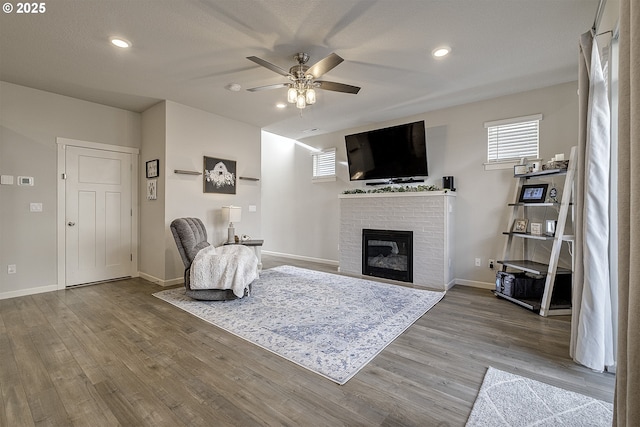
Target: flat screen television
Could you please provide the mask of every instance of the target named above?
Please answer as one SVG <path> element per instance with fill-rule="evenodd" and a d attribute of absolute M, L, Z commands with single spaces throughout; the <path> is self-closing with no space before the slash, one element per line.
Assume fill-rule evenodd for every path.
<path fill-rule="evenodd" d="M 345 136 L 350 181 L 371 180 L 389 180 L 428 176 L 426 140 L 424 120 L 411 123 L 349 135 Z"/>

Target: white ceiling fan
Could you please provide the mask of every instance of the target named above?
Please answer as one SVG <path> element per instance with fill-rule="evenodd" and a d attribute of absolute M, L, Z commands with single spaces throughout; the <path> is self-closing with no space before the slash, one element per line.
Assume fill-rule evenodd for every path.
<path fill-rule="evenodd" d="M 254 56 L 246 58 L 289 79 L 288 83 L 275 84 L 246 89 L 253 92 L 264 90 L 283 88 L 288 88 L 288 102 L 296 104 L 297 108 L 304 108 L 315 103 L 316 99 L 315 89 L 320 89 L 346 93 L 356 94 L 360 91 L 360 87 L 330 81 L 318 80 L 317 79 L 344 61 L 339 55 L 333 53 L 322 59 L 310 67 L 306 65 L 310 57 L 307 53 L 298 53 L 293 57 L 297 64 L 293 66 L 287 71 L 269 62 Z"/>

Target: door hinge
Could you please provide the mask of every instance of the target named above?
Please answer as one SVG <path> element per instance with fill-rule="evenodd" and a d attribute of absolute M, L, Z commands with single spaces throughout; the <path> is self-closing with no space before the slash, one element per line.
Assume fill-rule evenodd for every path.
<path fill-rule="evenodd" d="M 67 175 L 66 173 L 62 173 L 61 177 L 64 181 L 65 180 L 67 179 Z"/>
<path fill-rule="evenodd" d="M 133 255 L 131 253 L 130 255 L 130 261 L 134 260 L 133 259 Z"/>

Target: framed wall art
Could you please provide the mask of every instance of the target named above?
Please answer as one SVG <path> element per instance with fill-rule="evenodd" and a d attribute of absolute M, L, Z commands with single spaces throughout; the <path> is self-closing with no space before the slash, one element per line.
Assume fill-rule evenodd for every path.
<path fill-rule="evenodd" d="M 222 159 L 204 156 L 204 166 L 203 177 L 204 193 L 236 194 L 236 161 Z"/>
<path fill-rule="evenodd" d="M 146 178 L 157 178 L 159 175 L 159 161 L 158 159 L 154 159 L 146 162 Z"/>
<path fill-rule="evenodd" d="M 152 179 L 147 181 L 147 199 L 150 200 L 156 200 L 157 198 L 157 179 Z"/>

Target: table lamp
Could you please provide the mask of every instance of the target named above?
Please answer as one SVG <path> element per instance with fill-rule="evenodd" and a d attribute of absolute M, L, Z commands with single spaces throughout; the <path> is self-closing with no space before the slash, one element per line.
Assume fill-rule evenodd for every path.
<path fill-rule="evenodd" d="M 241 207 L 234 206 L 230 205 L 231 206 L 223 206 L 222 209 L 225 219 L 227 219 L 229 223 L 228 230 L 228 238 L 227 243 L 235 243 L 235 233 L 234 222 L 241 222 Z"/>

